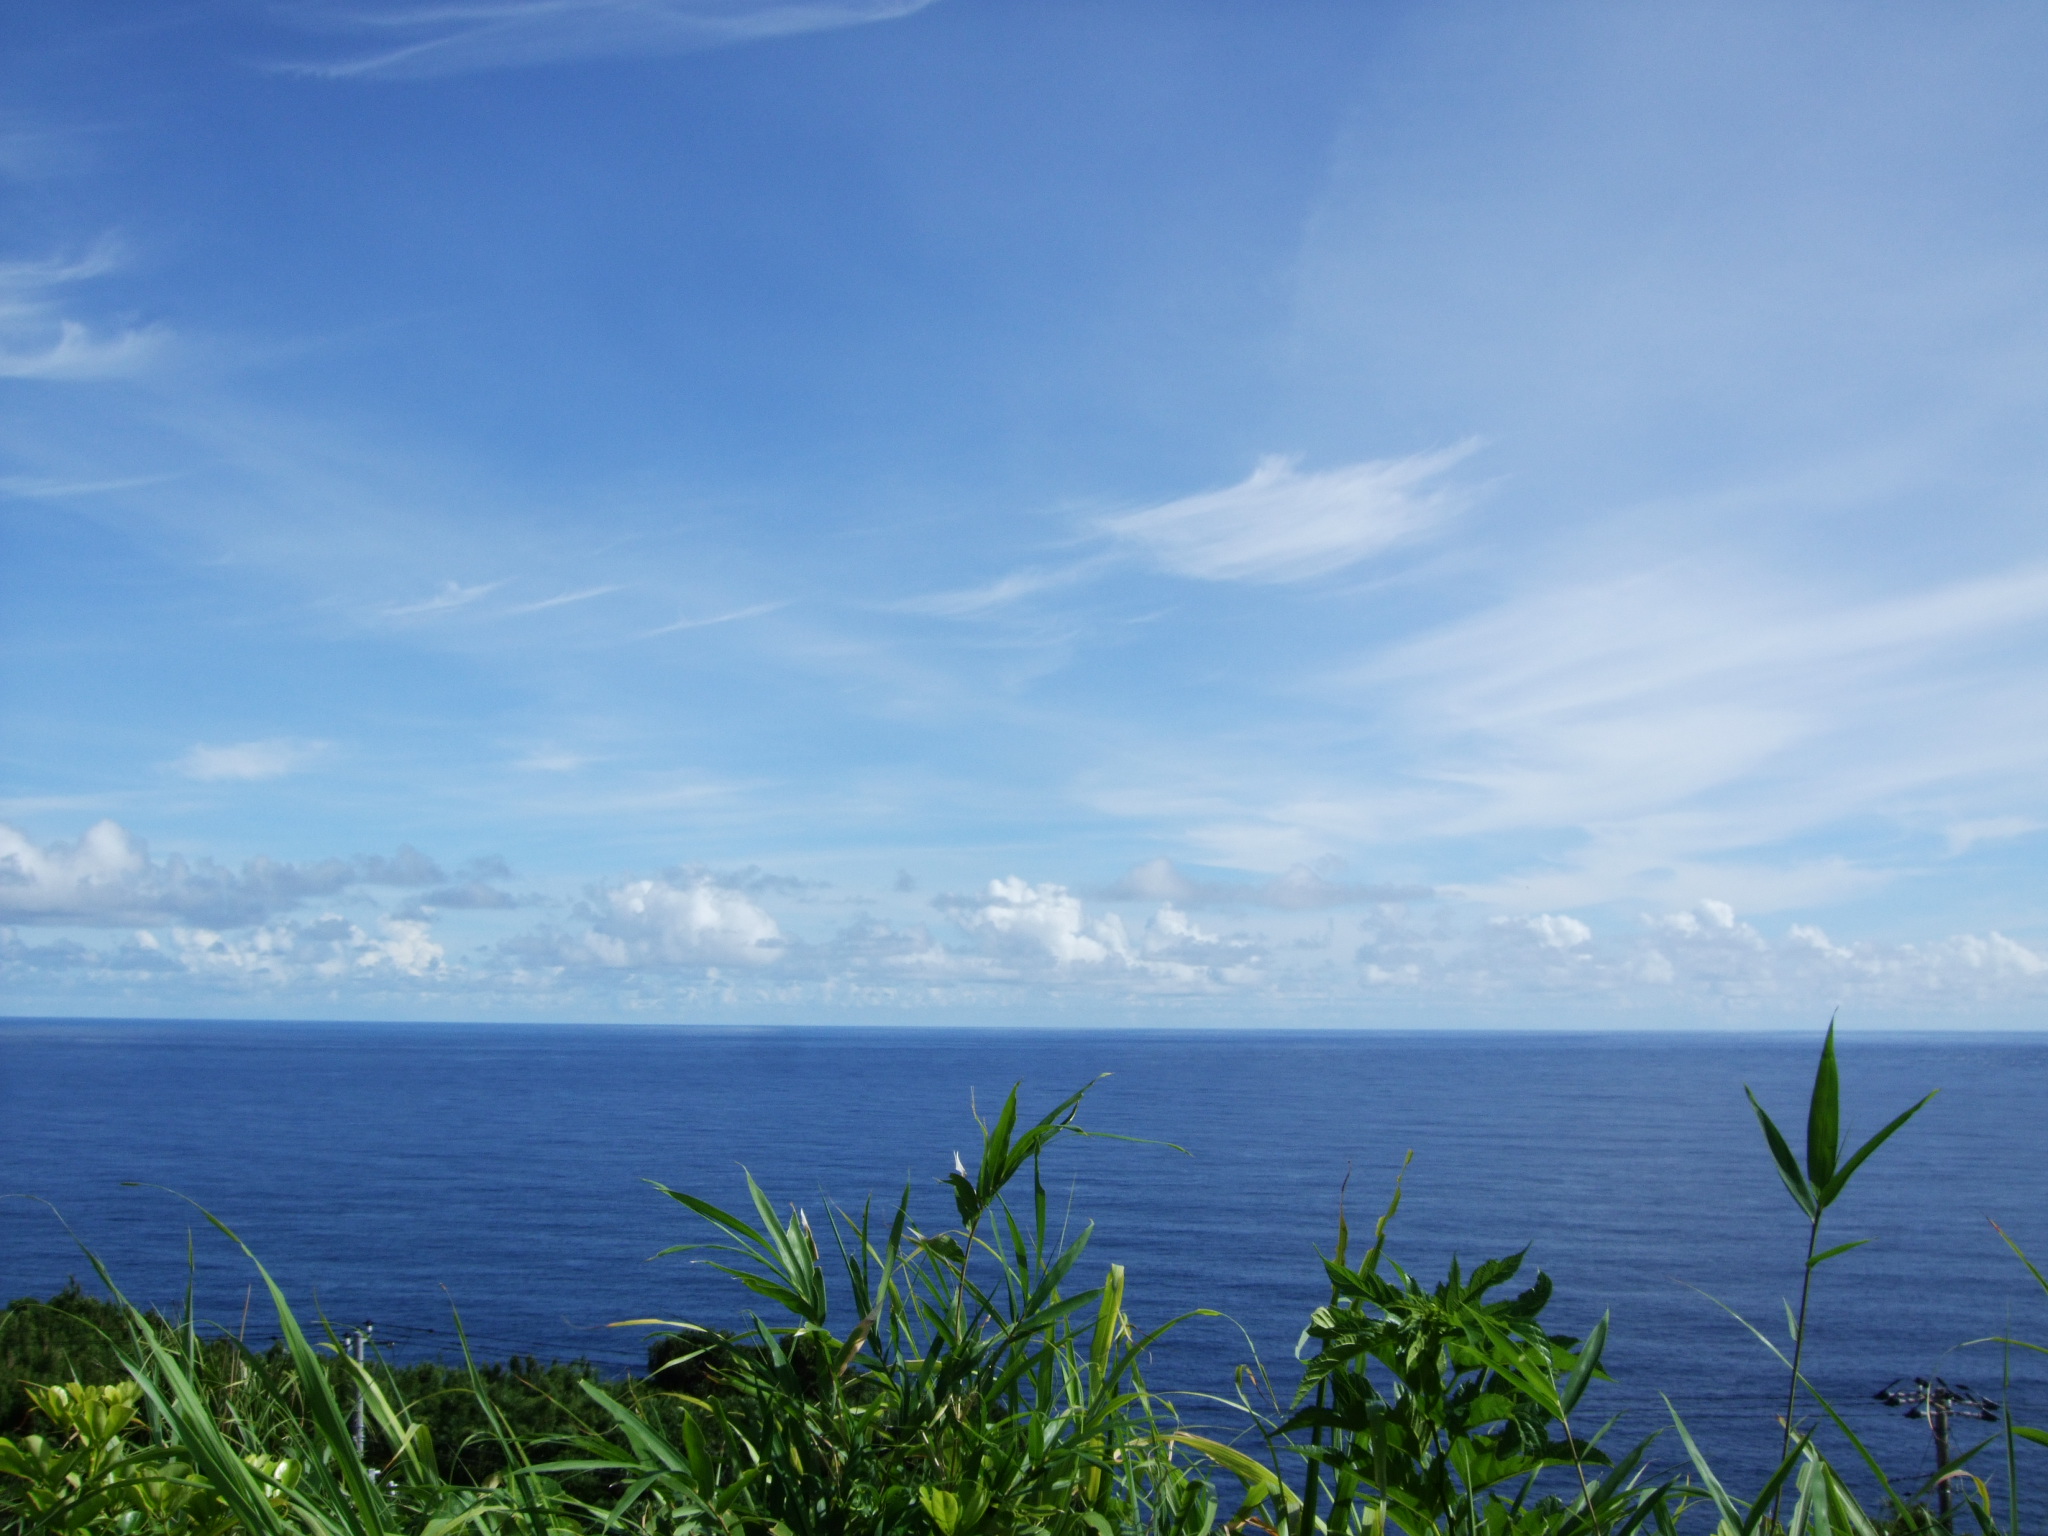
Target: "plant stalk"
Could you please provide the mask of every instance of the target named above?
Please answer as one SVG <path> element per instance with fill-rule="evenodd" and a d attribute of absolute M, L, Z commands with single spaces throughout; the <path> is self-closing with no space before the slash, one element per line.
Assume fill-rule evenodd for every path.
<path fill-rule="evenodd" d="M 1812 1218 L 1801 1291 L 1801 1298 L 1795 1327 L 1794 1348 L 1786 1409 L 1783 1419 L 1783 1436 L 1781 1442 L 1781 1462 L 1789 1452 L 1806 1328 L 1807 1310 L 1814 1267 L 1813 1262 L 1822 1216 L 1818 1209 Z M 1784 1490 L 1782 1484 L 1773 1502 L 1772 1522 L 1778 1524 Z"/>

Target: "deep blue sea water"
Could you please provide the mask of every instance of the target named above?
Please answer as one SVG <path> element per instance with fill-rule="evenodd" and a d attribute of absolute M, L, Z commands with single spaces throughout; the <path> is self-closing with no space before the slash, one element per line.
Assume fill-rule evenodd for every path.
<path fill-rule="evenodd" d="M 137 1180 L 182 1192 L 234 1225 L 300 1302 L 345 1326 L 368 1318 L 406 1353 L 446 1351 L 456 1305 L 478 1350 L 636 1363 L 642 1347 L 607 1322 L 650 1315 L 730 1324 L 743 1309 L 732 1281 L 656 1249 L 701 1235 L 688 1213 L 641 1182 L 653 1178 L 729 1204 L 743 1203 L 742 1164 L 782 1200 L 892 1203 L 907 1178 L 929 1225 L 948 1219 L 939 1175 L 972 1146 L 971 1093 L 988 1109 L 1019 1080 L 1030 1112 L 1104 1071 L 1083 1123 L 1188 1149 L 1070 1140 L 1048 1159 L 1048 1183 L 1096 1233 L 1085 1269 L 1123 1262 L 1140 1326 L 1204 1305 L 1233 1320 L 1187 1323 L 1155 1355 L 1153 1384 L 1222 1391 L 1251 1345 L 1281 1369 L 1322 1289 L 1315 1251 L 1332 1246 L 1338 1194 L 1348 1173 L 1354 1226 L 1370 1226 L 1407 1151 L 1416 1153 L 1389 1251 L 1420 1274 L 1522 1248 L 1557 1280 L 1554 1323 L 1576 1333 L 1612 1310 L 1610 1406 L 1639 1434 L 1666 1423 L 1657 1393 L 1668 1393 L 1731 1478 L 1748 1482 L 1773 1458 L 1782 1371 L 1709 1294 L 1778 1335 L 1798 1281 L 1803 1225 L 1773 1171 L 1741 1089 L 1748 1083 L 1797 1137 L 1818 1041 L 1765 1037 L 1041 1031 L 775 1030 L 105 1023 L 0 1021 L 0 1191 L 47 1199 L 138 1302 L 182 1303 L 190 1234 L 201 1315 L 241 1327 L 251 1270 L 186 1204 Z M 1828 1240 L 1874 1239 L 1821 1271 L 1811 1348 L 1812 1371 L 1898 1468 L 1930 1466 L 1924 1431 L 1870 1400 L 1891 1378 L 1939 1374 L 1999 1395 L 2000 1352 L 1958 1345 L 2007 1330 L 2048 1341 L 2048 1303 L 1988 1225 L 1992 1218 L 2048 1262 L 2048 1039 L 1847 1039 L 1842 1044 L 1846 1118 L 1865 1135 L 1930 1087 L 1943 1095 L 1869 1165 L 1829 1219 Z M 0 1201 L 0 1290 L 45 1295 L 88 1269 L 67 1229 L 45 1205 Z M 2023 1422 L 2048 1423 L 2048 1381 L 2034 1356 L 2016 1356 L 2013 1396 Z M 248 1313 L 251 1339 L 268 1335 L 260 1296 Z"/>

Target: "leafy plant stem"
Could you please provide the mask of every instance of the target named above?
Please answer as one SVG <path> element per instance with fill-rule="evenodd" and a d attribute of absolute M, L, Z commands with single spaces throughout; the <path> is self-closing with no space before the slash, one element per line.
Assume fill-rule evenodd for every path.
<path fill-rule="evenodd" d="M 1789 1453 L 1806 1329 L 1807 1311 L 1815 1265 L 1813 1260 L 1822 1219 L 1820 1210 L 1816 1210 L 1811 1219 L 1808 1245 L 1793 1343 L 1793 1352 L 1781 1443 L 1781 1459 Z M 1783 1490 L 1782 1485 L 1773 1503 L 1772 1521 L 1777 1523 L 1782 1502 Z"/>
<path fill-rule="evenodd" d="M 1604 1528 L 1585 1473 L 1582 1453 L 1576 1437 L 1571 1428 L 1567 1414 L 1560 1413 L 1559 1422 L 1567 1443 L 1570 1447 L 1573 1465 L 1589 1520 L 1596 1536 L 1605 1536 Z"/>
<path fill-rule="evenodd" d="M 2019 1536 L 2020 1529 L 2016 1439 L 2010 1406 L 2011 1400 L 2011 1360 L 2010 1321 L 2008 1317 L 2007 1337 L 2002 1341 L 2002 1377 L 2003 1433 L 2007 1480 L 2008 1510 L 2008 1536 Z"/>
<path fill-rule="evenodd" d="M 1314 1536 L 1316 1512 L 1321 1488 L 1321 1467 L 1312 1454 L 1305 1459 L 1304 1483 L 1299 1528 L 1300 1536 Z M 1311 1453 L 1320 1448 L 1322 1440 L 1322 1427 L 1319 1422 L 1312 1429 L 1310 1439 Z M 1314 1400 L 1315 1409 L 1321 1411 L 1325 1404 L 1326 1384 L 1318 1383 Z M 1336 1299 L 1333 1291 L 1333 1306 Z"/>

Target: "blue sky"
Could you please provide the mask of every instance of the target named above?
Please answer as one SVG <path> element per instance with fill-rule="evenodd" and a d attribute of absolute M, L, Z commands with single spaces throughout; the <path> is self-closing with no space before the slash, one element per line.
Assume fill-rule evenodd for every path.
<path fill-rule="evenodd" d="M 2041 1025 L 2048 1000 L 2048 156 L 2048 15 L 2035 5 L 1214 5 L 990 0 L 312 0 L 83 3 L 9 11 L 0 138 L 0 634 L 0 955 L 11 1013 L 434 1018 L 1768 1027 Z"/>

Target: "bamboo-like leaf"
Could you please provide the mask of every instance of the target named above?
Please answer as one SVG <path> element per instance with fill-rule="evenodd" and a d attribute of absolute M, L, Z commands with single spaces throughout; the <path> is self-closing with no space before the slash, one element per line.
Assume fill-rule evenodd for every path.
<path fill-rule="evenodd" d="M 1577 1363 L 1559 1391 L 1558 1395 L 1562 1419 L 1574 1410 L 1598 1369 L 1609 1331 L 1609 1314 L 1603 1314 L 1581 1346 Z"/>
<path fill-rule="evenodd" d="M 1090 1347 L 1090 1373 L 1093 1389 L 1100 1390 L 1103 1384 L 1109 1356 L 1121 1318 L 1125 1279 L 1124 1266 L 1110 1265 L 1103 1287 Z"/>
<path fill-rule="evenodd" d="M 1811 1218 L 1817 1215 L 1819 1210 L 1815 1196 L 1782 1134 L 1750 1089 L 1746 1085 L 1744 1090 L 1759 1120 L 1779 1174 L 1800 1209 Z"/>
<path fill-rule="evenodd" d="M 1806 1266 L 1809 1270 L 1817 1267 L 1821 1264 L 1867 1244 L 1872 1239 L 1859 1239 L 1833 1247 L 1816 1255 L 1807 1262 Z"/>
<path fill-rule="evenodd" d="M 1834 1045 L 1835 1025 L 1831 1018 L 1824 1041 L 1812 1088 L 1806 1130 L 1806 1172 L 1809 1185 L 1818 1188 L 1824 1186 L 1834 1177 L 1840 1149 L 1840 1101 L 1839 1075 Z"/>
<path fill-rule="evenodd" d="M 1823 1189 L 1816 1192 L 1819 1203 L 1823 1209 L 1837 1198 L 1857 1170 L 1880 1146 L 1909 1121 L 1937 1095 L 1940 1090 L 1934 1090 L 1896 1117 L 1870 1139 L 1844 1164 L 1835 1172 Z"/>
<path fill-rule="evenodd" d="M 1161 1438 L 1172 1443 L 1184 1445 L 1216 1463 L 1238 1479 L 1245 1489 L 1245 1499 L 1239 1515 L 1248 1513 L 1269 1499 L 1280 1498 L 1291 1508 L 1299 1502 L 1274 1471 L 1236 1448 L 1203 1436 L 1184 1431 L 1176 1431 Z"/>

